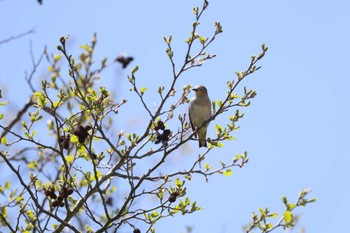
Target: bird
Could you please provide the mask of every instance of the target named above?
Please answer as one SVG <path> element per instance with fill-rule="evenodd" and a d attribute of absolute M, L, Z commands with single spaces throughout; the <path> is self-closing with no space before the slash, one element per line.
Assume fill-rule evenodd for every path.
<path fill-rule="evenodd" d="M 189 117 L 191 126 L 193 131 L 197 128 L 202 126 L 204 122 L 208 120 L 211 116 L 211 102 L 208 95 L 208 92 L 205 86 L 201 85 L 197 85 L 192 89 L 195 93 L 195 96 L 191 98 L 191 99 L 189 103 Z M 208 126 L 208 123 L 205 125 L 197 131 L 199 144 L 199 147 L 207 147 L 206 135 Z M 197 138 L 197 135 L 195 135 L 195 138 Z"/>

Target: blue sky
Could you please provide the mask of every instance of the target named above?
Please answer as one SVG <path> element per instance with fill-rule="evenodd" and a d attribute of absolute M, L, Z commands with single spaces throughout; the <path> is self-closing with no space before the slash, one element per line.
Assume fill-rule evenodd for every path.
<path fill-rule="evenodd" d="M 226 81 L 234 77 L 233 70 L 242 70 L 247 67 L 251 55 L 260 52 L 261 44 L 266 43 L 270 49 L 261 63 L 263 68 L 243 82 L 245 86 L 256 90 L 258 94 L 249 108 L 242 110 L 246 113 L 240 124 L 241 128 L 235 135 L 237 139 L 211 154 L 211 161 L 228 160 L 235 154 L 247 150 L 251 161 L 243 169 L 234 169 L 231 177 L 215 176 L 206 183 L 200 176 L 188 185 L 188 193 L 205 209 L 192 215 L 175 217 L 162 222 L 157 226 L 158 232 L 185 232 L 186 224 L 194 227 L 194 233 L 205 232 L 241 232 L 241 226 L 250 221 L 251 213 L 261 207 L 269 207 L 273 211 L 282 211 L 281 195 L 285 195 L 293 201 L 302 188 L 312 188 L 311 197 L 317 197 L 318 201 L 306 208 L 297 210 L 302 216 L 300 223 L 308 232 L 343 232 L 347 217 L 350 195 L 348 178 L 350 174 L 349 111 L 350 98 L 348 94 L 349 82 L 348 72 L 350 3 L 344 0 L 276 1 L 211 1 L 198 32 L 209 36 L 213 30 L 214 21 L 220 21 L 224 31 L 208 50 L 218 56 L 207 62 L 202 68 L 190 71 L 179 81 L 178 88 L 188 83 L 193 85 L 201 83 L 207 86 L 212 100 L 224 98 Z M 73 54 L 78 54 L 80 45 L 90 42 L 94 31 L 98 36 L 96 59 L 106 56 L 112 59 L 122 53 L 130 54 L 135 57 L 133 65 L 139 65 L 139 83 L 148 86 L 150 104 L 153 100 L 151 92 L 171 77 L 171 67 L 164 51 L 166 47 L 162 37 L 172 34 L 176 60 L 185 52 L 185 40 L 189 35 L 193 20 L 192 7 L 201 5 L 202 1 L 147 1 L 77 0 L 45 1 L 41 7 L 34 1 L 17 1 L 1 0 L 0 5 L 0 40 L 34 28 L 36 33 L 0 46 L 0 85 L 6 98 L 15 99 L 14 103 L 19 105 L 31 94 L 24 80 L 25 71 L 30 72 L 32 65 L 29 51 L 31 42 L 34 54 L 37 58 L 45 46 L 54 54 L 61 35 L 71 34 L 69 48 Z M 124 70 L 116 66 L 103 74 L 104 82 L 116 85 L 118 98 L 130 97 L 126 76 L 131 68 Z M 189 154 L 179 159 L 180 162 L 198 154 L 194 141 Z M 46 75 L 47 67 L 42 66 L 37 73 L 36 80 Z M 215 135 L 214 122 L 208 129 L 208 136 Z M 139 122 L 144 120 L 136 117 L 128 121 Z M 140 115 L 137 109 L 133 109 L 135 116 Z M 218 118 L 218 123 L 223 122 L 224 118 Z"/>

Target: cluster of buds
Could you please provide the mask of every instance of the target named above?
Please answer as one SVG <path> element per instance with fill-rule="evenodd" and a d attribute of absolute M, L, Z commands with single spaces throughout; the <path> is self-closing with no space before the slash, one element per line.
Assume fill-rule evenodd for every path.
<path fill-rule="evenodd" d="M 56 206 L 63 207 L 64 205 L 64 204 L 63 200 L 73 193 L 73 189 L 71 187 L 61 186 L 58 197 L 55 192 L 55 188 L 54 185 L 52 185 L 47 189 L 44 188 L 44 194 L 51 199 L 51 206 L 54 207 L 58 207 Z"/>
<path fill-rule="evenodd" d="M 86 139 L 88 135 L 88 131 L 93 128 L 89 125 L 85 126 L 86 127 L 79 125 L 81 126 L 76 127 L 73 133 L 75 135 L 78 137 L 78 141 L 83 144 Z"/>
<path fill-rule="evenodd" d="M 58 137 L 58 141 L 61 146 L 65 149 L 68 150 L 70 141 L 70 136 L 69 134 L 67 135 L 62 135 Z"/>
<path fill-rule="evenodd" d="M 160 142 L 164 143 L 168 141 L 169 141 L 169 137 L 171 132 L 169 129 L 165 129 L 165 125 L 164 125 L 163 121 L 158 121 L 156 127 L 155 125 L 154 129 L 157 133 L 157 138 L 156 136 L 155 144 L 159 144 Z M 159 129 L 160 130 L 164 131 L 161 133 L 159 133 Z"/>

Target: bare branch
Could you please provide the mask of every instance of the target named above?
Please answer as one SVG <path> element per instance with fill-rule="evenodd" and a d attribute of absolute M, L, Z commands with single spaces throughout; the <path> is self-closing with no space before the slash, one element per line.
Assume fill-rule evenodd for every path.
<path fill-rule="evenodd" d="M 26 36 L 30 34 L 35 33 L 35 30 L 34 29 L 30 29 L 29 31 L 13 36 L 10 37 L 6 39 L 0 40 L 0 45 L 20 38 Z"/>

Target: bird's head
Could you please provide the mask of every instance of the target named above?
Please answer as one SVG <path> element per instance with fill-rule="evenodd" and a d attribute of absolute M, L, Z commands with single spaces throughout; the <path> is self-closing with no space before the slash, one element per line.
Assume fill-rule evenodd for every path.
<path fill-rule="evenodd" d="M 206 87 L 202 85 L 198 85 L 196 86 L 191 90 L 195 91 L 195 95 L 198 97 L 203 97 L 208 95 L 208 93 Z"/>

